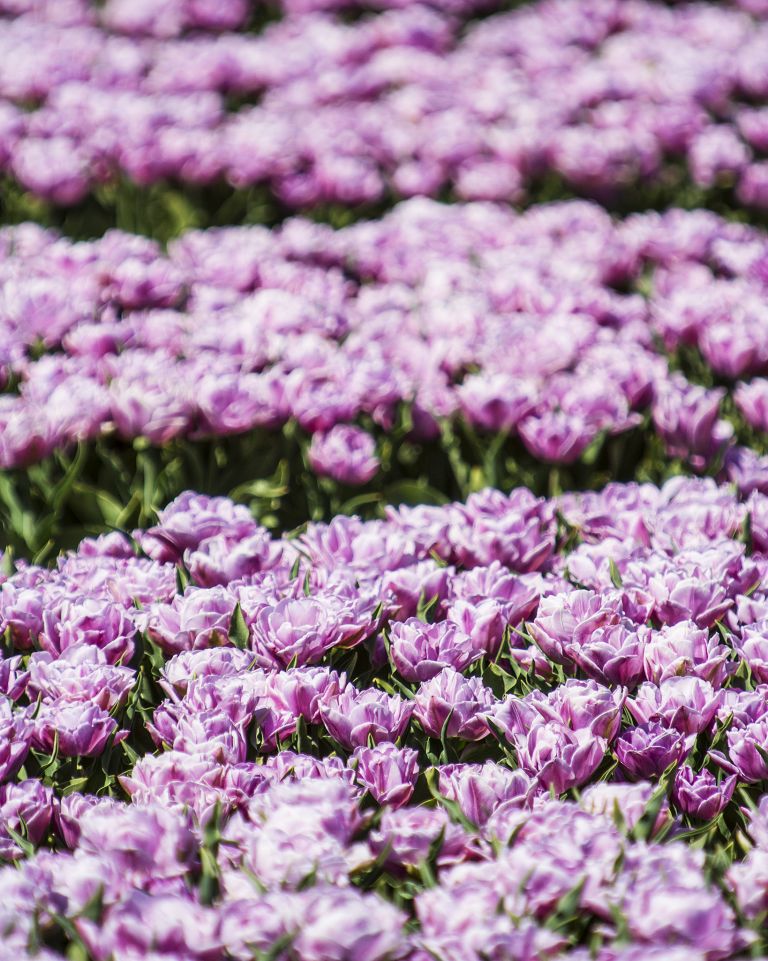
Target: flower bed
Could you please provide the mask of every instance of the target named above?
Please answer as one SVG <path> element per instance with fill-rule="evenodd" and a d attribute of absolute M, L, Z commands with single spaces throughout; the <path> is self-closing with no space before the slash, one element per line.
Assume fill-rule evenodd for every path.
<path fill-rule="evenodd" d="M 86 541 L 51 570 L 20 564 L 0 586 L 0 618 L 7 654 L 0 664 L 0 859 L 18 862 L 1 870 L 3 951 L 52 959 L 65 949 L 96 959 L 182 959 L 473 958 L 729 959 L 765 949 L 768 746 L 768 592 L 765 588 L 768 498 L 756 493 L 744 502 L 710 480 L 675 479 L 664 486 L 611 485 L 603 492 L 538 499 L 527 491 L 475 493 L 464 505 L 391 509 L 383 522 L 340 517 L 291 539 L 273 539 L 242 506 L 188 493 L 169 506 L 152 529 Z"/>
<path fill-rule="evenodd" d="M 400 205 L 384 218 L 336 231 L 296 218 L 274 232 L 258 227 L 190 232 L 171 244 L 167 253 L 146 239 L 113 231 L 93 243 L 73 243 L 30 224 L 1 230 L 2 314 L 0 421 L 1 510 L 12 544 L 32 553 L 63 543 L 76 544 L 85 532 L 149 522 L 158 508 L 192 483 L 202 492 L 235 494 L 271 525 L 283 529 L 348 510 L 379 511 L 384 502 L 464 497 L 478 487 L 527 485 L 537 493 L 641 477 L 658 481 L 683 469 L 734 477 L 745 491 L 765 487 L 766 380 L 768 371 L 767 244 L 764 233 L 702 211 L 641 214 L 615 223 L 594 203 L 572 202 L 534 208 L 521 215 L 488 203 L 446 206 L 419 198 Z"/>

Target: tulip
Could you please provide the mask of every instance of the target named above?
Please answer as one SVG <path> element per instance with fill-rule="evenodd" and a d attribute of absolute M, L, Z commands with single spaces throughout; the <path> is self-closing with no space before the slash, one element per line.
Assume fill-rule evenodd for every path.
<path fill-rule="evenodd" d="M 474 741 L 483 739 L 490 732 L 482 714 L 493 706 L 495 700 L 491 691 L 483 686 L 480 678 L 466 678 L 450 667 L 446 667 L 431 679 L 421 684 L 414 701 L 414 715 L 426 733 L 433 737 L 441 737 L 445 728 L 445 736 Z"/>
<path fill-rule="evenodd" d="M 418 753 L 410 748 L 398 748 L 388 742 L 384 742 L 373 748 L 359 747 L 352 753 L 356 779 L 371 795 L 378 804 L 398 808 L 407 803 L 413 792 L 419 774 Z"/>
<path fill-rule="evenodd" d="M 691 767 L 683 766 L 677 772 L 673 786 L 672 797 L 677 807 L 684 813 L 697 820 L 710 821 L 719 815 L 731 801 L 738 777 L 733 775 L 718 783 L 710 772 L 705 769 L 697 773 Z"/>

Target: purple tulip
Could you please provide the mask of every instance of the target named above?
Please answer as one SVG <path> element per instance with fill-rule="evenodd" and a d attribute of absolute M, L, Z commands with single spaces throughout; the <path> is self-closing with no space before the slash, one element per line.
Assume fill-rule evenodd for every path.
<path fill-rule="evenodd" d="M 89 705 L 60 699 L 42 704 L 35 718 L 33 739 L 36 746 L 44 752 L 51 753 L 56 749 L 63 757 L 96 756 L 102 753 L 109 740 L 117 731 L 117 721 L 96 705 Z M 128 732 L 117 732 L 116 740 L 124 738 Z"/>
<path fill-rule="evenodd" d="M 597 434 L 597 430 L 586 423 L 582 417 L 557 411 L 525 418 L 518 426 L 519 432 L 528 451 L 537 459 L 556 464 L 570 464 L 577 460 Z"/>
<path fill-rule="evenodd" d="M 28 650 L 41 632 L 43 625 L 43 617 L 44 599 L 40 591 L 30 587 L 18 586 L 12 581 L 7 581 L 0 586 L 0 629 L 9 631 L 11 643 L 19 650 Z"/>
<path fill-rule="evenodd" d="M 474 661 L 482 657 L 483 651 L 475 647 L 471 638 L 450 621 L 427 624 L 415 618 L 410 618 L 404 622 L 394 622 L 390 629 L 390 657 L 395 668 L 406 681 L 425 681 L 435 676 L 445 667 L 450 667 L 460 672 Z"/>
<path fill-rule="evenodd" d="M 53 815 L 53 795 L 51 790 L 36 779 L 29 779 L 16 783 L 0 785 L 0 858 L 8 860 L 21 858 L 21 852 L 17 844 L 6 831 L 9 826 L 18 833 L 25 835 L 26 839 L 34 845 L 38 845 L 46 835 Z"/>
<path fill-rule="evenodd" d="M 414 709 L 414 705 L 396 696 L 390 696 L 372 689 L 359 691 L 348 685 L 328 703 L 320 705 L 320 716 L 329 734 L 347 750 L 368 746 L 369 740 L 376 744 L 387 741 L 395 741 L 404 733 Z"/>
<path fill-rule="evenodd" d="M 196 550 L 206 539 L 223 534 L 235 539 L 255 532 L 258 528 L 248 509 L 225 498 L 214 498 L 187 491 L 180 495 L 158 514 L 159 524 L 144 533 L 139 531 L 141 547 L 156 560 L 176 562 L 180 560 L 185 550 Z"/>
<path fill-rule="evenodd" d="M 354 958 L 358 961 L 381 961 L 398 956 L 407 948 L 403 930 L 405 916 L 397 909 L 373 894 L 366 895 L 349 888 L 314 891 L 302 914 L 302 924 L 294 945 L 298 956 L 305 961 L 343 961 Z"/>
<path fill-rule="evenodd" d="M 269 696 L 277 707 L 285 710 L 295 717 L 303 717 L 307 723 L 314 724 L 321 722 L 321 707 L 331 704 L 347 685 L 346 676 L 323 667 L 297 668 L 271 674 L 268 683 Z"/>
<path fill-rule="evenodd" d="M 621 724 L 621 715 L 627 696 L 626 690 L 622 688 L 611 690 L 591 680 L 583 681 L 569 678 L 546 697 L 538 696 L 538 691 L 534 691 L 526 699 L 526 703 L 544 719 L 559 722 L 574 730 L 586 729 L 609 742 L 613 740 L 619 731 Z"/>
<path fill-rule="evenodd" d="M 168 958 L 182 958 L 190 955 L 203 961 L 213 961 L 220 952 L 219 940 L 216 933 L 217 921 L 215 912 L 210 908 L 205 908 L 185 894 L 149 894 L 136 890 L 108 911 L 102 924 L 98 926 L 86 919 L 78 921 L 78 932 L 95 961 L 104 961 L 120 953 L 128 957 L 132 953 L 145 956 L 154 951 Z"/>
<path fill-rule="evenodd" d="M 329 650 L 343 641 L 342 636 L 329 605 L 314 597 L 285 598 L 273 606 L 266 606 L 257 613 L 253 628 L 254 644 L 285 667 L 294 662 L 299 666 L 315 663 Z"/>
<path fill-rule="evenodd" d="M 246 761 L 247 745 L 245 734 L 241 727 L 234 723 L 226 716 L 214 710 L 181 717 L 176 725 L 171 746 L 174 750 L 189 754 L 198 754 L 215 760 L 223 764 L 238 764 Z M 285 730 L 277 734 L 268 730 L 267 741 L 291 734 L 295 728 L 295 723 L 292 717 Z"/>
<path fill-rule="evenodd" d="M 716 692 L 710 683 L 695 676 L 681 677 L 674 676 L 662 681 L 660 685 L 645 683 L 638 688 L 633 699 L 627 702 L 627 708 L 638 723 L 644 725 L 654 721 L 685 734 L 698 734 L 710 725 L 723 700 L 723 691 Z"/>
<path fill-rule="evenodd" d="M 93 645 L 101 651 L 108 663 L 112 664 L 131 657 L 134 649 L 133 640 L 136 628 L 122 607 L 94 598 L 82 597 L 63 601 L 56 608 L 44 610 L 43 625 L 39 641 L 42 648 L 55 658 L 72 648 L 87 644 Z"/>
<path fill-rule="evenodd" d="M 475 825 L 484 826 L 493 813 L 501 806 L 516 808 L 527 808 L 534 793 L 534 783 L 522 770 L 512 771 L 491 761 L 487 761 L 482 764 L 463 764 L 445 765 L 439 768 L 439 790 L 442 795 L 457 803 L 465 817 Z"/>
<path fill-rule="evenodd" d="M 419 603 L 423 597 L 427 602 L 437 597 L 439 603 L 446 597 L 452 570 L 444 567 L 438 567 L 432 559 L 409 566 L 384 572 L 381 579 L 381 594 L 389 599 L 386 607 L 395 621 L 405 620 L 417 614 Z"/>
<path fill-rule="evenodd" d="M 221 775 L 221 765 L 200 755 L 189 755 L 175 751 L 167 751 L 157 755 L 146 755 L 136 762 L 130 775 L 124 775 L 119 778 L 120 784 L 135 804 L 144 805 L 159 802 L 166 807 L 181 810 L 188 807 L 195 813 L 200 823 L 206 823 L 217 804 L 222 804 L 222 792 L 218 786 Z"/>
<path fill-rule="evenodd" d="M 687 738 L 678 732 L 664 727 L 660 723 L 655 722 L 647 725 L 629 728 L 615 740 L 613 747 L 620 764 L 633 780 L 658 778 L 673 763 L 679 764 L 687 755 L 693 746 L 691 736 Z"/>
<path fill-rule="evenodd" d="M 569 643 L 588 641 L 600 630 L 619 625 L 622 617 L 614 605 L 605 606 L 600 595 L 590 591 L 578 590 L 567 593 L 556 593 L 542 598 L 535 618 L 531 625 L 531 631 L 536 642 L 547 656 L 556 663 L 565 664 L 568 660 L 565 648 Z"/>
<path fill-rule="evenodd" d="M 184 595 L 176 595 L 171 604 L 154 604 L 141 617 L 148 636 L 166 652 L 172 654 L 230 643 L 229 630 L 237 599 L 226 587 L 215 587 L 208 589 L 188 588 Z"/>
<path fill-rule="evenodd" d="M 692 675 L 711 682 L 715 686 L 721 686 L 727 672 L 726 660 L 729 649 L 718 643 L 716 637 L 710 637 L 706 630 L 699 629 L 691 622 L 681 622 L 671 627 L 666 627 L 652 633 L 645 647 L 644 662 L 646 677 L 656 684 L 678 675 Z"/>
<path fill-rule="evenodd" d="M 120 807 L 120 802 L 111 797 L 99 797 L 89 794 L 80 794 L 76 792 L 61 798 L 57 806 L 54 810 L 54 816 L 57 830 L 66 845 L 70 849 L 75 849 L 78 845 L 82 831 L 82 824 L 88 812 L 94 809 L 114 809 Z"/>
<path fill-rule="evenodd" d="M 21 669 L 21 655 L 0 659 L 0 693 L 13 701 L 17 701 L 27 689 L 29 676 L 29 672 Z"/>
<path fill-rule="evenodd" d="M 314 435 L 308 454 L 309 461 L 315 472 L 351 486 L 356 486 L 369 482 L 379 470 L 379 461 L 375 453 L 375 443 L 372 437 L 361 429 L 351 426 L 338 424 L 325 433 L 318 433 Z"/>
<path fill-rule="evenodd" d="M 492 692 L 484 686 L 480 678 L 466 678 L 450 667 L 446 667 L 431 679 L 421 684 L 414 701 L 414 716 L 427 734 L 433 737 L 440 737 L 445 726 L 445 736 L 471 741 L 481 740 L 489 734 L 489 728 L 481 713 L 488 710 L 496 703 Z"/>
<path fill-rule="evenodd" d="M 211 648 L 202 650 L 183 652 L 175 655 L 166 662 L 160 673 L 159 684 L 170 698 L 175 699 L 184 695 L 189 688 L 191 682 L 198 678 L 210 676 L 221 677 L 237 675 L 253 666 L 254 656 L 248 651 L 235 648 Z"/>
<path fill-rule="evenodd" d="M 0 783 L 11 780 L 24 762 L 30 747 L 33 731 L 33 726 L 27 711 L 13 711 L 11 701 L 3 697 L 0 701 Z"/>
<path fill-rule="evenodd" d="M 697 820 L 710 821 L 719 815 L 731 801 L 738 778 L 734 774 L 718 783 L 713 775 L 705 769 L 697 773 L 691 767 L 684 765 L 677 771 L 672 792 L 672 797 L 677 807 L 684 813 Z"/>
<path fill-rule="evenodd" d="M 661 944 L 683 944 L 701 952 L 703 958 L 726 958 L 734 949 L 738 939 L 735 918 L 719 891 L 705 887 L 702 883 L 690 887 L 668 884 L 660 885 L 656 880 L 639 889 L 634 889 L 626 907 L 627 924 L 632 938 L 642 942 Z"/>
<path fill-rule="evenodd" d="M 410 748 L 398 748 L 393 744 L 384 742 L 373 748 L 361 747 L 356 748 L 353 754 L 356 780 L 367 790 L 378 804 L 398 808 L 407 803 L 413 792 L 419 774 L 418 753 Z"/>
<path fill-rule="evenodd" d="M 46 701 L 54 700 L 88 702 L 107 712 L 124 704 L 135 681 L 135 672 L 130 668 L 107 664 L 98 661 L 99 649 L 87 646 L 80 648 L 69 648 L 61 658 L 54 660 L 45 652 L 30 658 L 29 693 L 35 697 L 39 695 Z"/>
<path fill-rule="evenodd" d="M 408 806 L 397 809 L 386 808 L 382 814 L 380 826 L 371 833 L 370 843 L 372 852 L 378 856 L 386 849 L 388 868 L 416 868 L 428 858 L 431 848 L 441 839 L 437 853 L 437 865 L 443 866 L 461 862 L 478 854 L 478 846 L 472 837 L 459 825 L 452 822 L 445 809 L 420 806 Z"/>
<path fill-rule="evenodd" d="M 735 642 L 738 652 L 749 667 L 753 677 L 760 683 L 768 683 L 768 637 L 762 623 L 758 625 L 746 626 L 742 630 L 741 640 Z"/>
<path fill-rule="evenodd" d="M 184 551 L 184 561 L 195 584 L 205 587 L 223 586 L 232 581 L 242 578 L 250 578 L 266 570 L 272 569 L 278 564 L 282 554 L 281 547 L 272 540 L 266 530 L 262 529 L 250 536 L 235 539 L 219 535 L 206 539 L 194 550 Z"/>
<path fill-rule="evenodd" d="M 518 489 L 508 496 L 489 490 L 470 495 L 465 506 L 460 509 L 449 531 L 451 546 L 456 561 L 468 567 L 487 566 L 495 561 L 505 564 L 514 571 L 522 573 L 536 571 L 543 567 L 553 553 L 555 538 L 554 518 L 551 506 L 526 490 Z"/>
<path fill-rule="evenodd" d="M 750 783 L 755 783 L 768 779 L 768 763 L 765 756 L 768 749 L 768 718 L 764 718 L 737 729 L 728 731 L 727 736 L 729 758 L 742 779 Z"/>
<path fill-rule="evenodd" d="M 756 429 L 764 432 L 768 430 L 768 380 L 761 378 L 757 378 L 748 383 L 740 383 L 734 392 L 734 402 L 749 424 Z"/>
<path fill-rule="evenodd" d="M 602 761 L 607 748 L 607 742 L 586 729 L 572 730 L 557 722 L 540 722 L 533 725 L 526 736 L 520 734 L 515 740 L 518 762 L 525 772 L 536 779 L 541 786 L 559 795 L 572 788 L 583 784 L 592 776 Z"/>
<path fill-rule="evenodd" d="M 147 806 L 98 804 L 88 810 L 80 825 L 79 851 L 97 856 L 107 856 L 115 861 L 120 871 L 135 881 L 143 879 L 150 883 L 183 876 L 192 865 L 196 847 L 195 838 L 185 816 L 167 810 L 159 805 Z"/>
<path fill-rule="evenodd" d="M 585 810 L 595 814 L 604 814 L 612 818 L 617 810 L 629 832 L 634 828 L 643 816 L 656 789 L 655 785 L 644 781 L 633 783 L 612 783 L 603 781 L 586 787 L 579 802 Z M 654 823 L 651 833 L 653 838 L 671 818 L 669 804 L 664 800 Z"/>
<path fill-rule="evenodd" d="M 654 425 L 665 442 L 669 456 L 688 460 L 696 470 L 704 470 L 714 457 L 723 451 L 733 432 L 731 425 L 717 418 L 724 392 L 720 390 L 710 390 L 685 383 L 670 384 L 657 395 L 653 410 Z"/>

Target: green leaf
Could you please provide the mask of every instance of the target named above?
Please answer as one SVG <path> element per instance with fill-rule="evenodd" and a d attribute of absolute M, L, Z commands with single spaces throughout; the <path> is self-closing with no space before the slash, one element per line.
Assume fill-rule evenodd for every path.
<path fill-rule="evenodd" d="M 553 913 L 547 918 L 545 926 L 551 930 L 556 931 L 566 926 L 578 918 L 580 913 L 581 895 L 586 882 L 586 878 L 582 878 L 565 894 L 559 899 Z"/>
<path fill-rule="evenodd" d="M 417 481 L 403 480 L 394 482 L 386 487 L 383 492 L 383 497 L 387 503 L 396 504 L 402 503 L 409 504 L 429 504 L 439 506 L 449 503 L 450 498 L 427 484 Z"/>
<path fill-rule="evenodd" d="M 176 592 L 183 595 L 190 582 L 189 572 L 180 564 L 176 568 Z"/>
<path fill-rule="evenodd" d="M 239 601 L 235 607 L 229 625 L 228 635 L 233 644 L 238 648 L 242 650 L 246 649 L 248 645 L 250 634 Z"/>
<path fill-rule="evenodd" d="M 25 836 L 18 832 L 7 822 L 4 829 L 22 850 L 24 857 L 30 858 L 35 853 L 35 847 Z"/>

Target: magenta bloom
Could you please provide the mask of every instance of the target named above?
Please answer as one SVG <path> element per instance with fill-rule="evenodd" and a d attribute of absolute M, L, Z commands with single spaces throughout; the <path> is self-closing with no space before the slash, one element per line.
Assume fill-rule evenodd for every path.
<path fill-rule="evenodd" d="M 718 783 L 712 773 L 705 769 L 697 773 L 690 766 L 682 765 L 677 772 L 672 793 L 673 801 L 682 812 L 697 820 L 708 821 L 714 819 L 724 810 L 732 798 L 737 781 L 737 776 L 733 775 Z"/>
<path fill-rule="evenodd" d="M 64 600 L 57 607 L 43 611 L 43 628 L 40 635 L 40 646 L 55 658 L 71 648 L 91 644 L 102 652 L 107 662 L 112 664 L 130 657 L 134 650 L 133 639 L 137 629 L 122 606 L 93 597 L 78 597 L 72 600 Z"/>
<path fill-rule="evenodd" d="M 680 763 L 686 757 L 693 745 L 691 737 L 686 738 L 678 732 L 664 727 L 657 722 L 628 729 L 618 737 L 614 743 L 614 750 L 621 766 L 634 779 L 650 779 L 660 776 L 671 763 Z"/>
<path fill-rule="evenodd" d="M 651 682 L 640 685 L 633 699 L 627 702 L 628 709 L 639 724 L 646 724 L 652 721 L 657 721 L 684 734 L 697 734 L 705 729 L 711 723 L 723 700 L 723 692 L 715 690 L 709 682 L 695 676 L 674 676 L 662 681 L 659 686 Z"/>
<path fill-rule="evenodd" d="M 148 636 L 166 652 L 172 654 L 184 651 L 197 650 L 217 645 L 226 645 L 230 644 L 229 631 L 232 617 L 237 601 L 234 595 L 224 587 L 215 587 L 207 589 L 189 587 L 183 595 L 176 595 L 171 604 L 155 604 L 142 616 Z"/>
<path fill-rule="evenodd" d="M 529 775 L 536 778 L 539 784 L 547 790 L 552 789 L 558 796 L 573 787 L 586 783 L 601 763 L 607 748 L 607 742 L 587 729 L 572 730 L 557 722 L 541 722 L 533 725 L 526 736 L 520 734 L 515 740 L 520 767 Z"/>
<path fill-rule="evenodd" d="M 726 675 L 729 649 L 719 642 L 716 636 L 710 636 L 706 630 L 697 628 L 693 622 L 683 621 L 670 627 L 666 626 L 659 631 L 653 631 L 644 651 L 644 666 L 647 679 L 659 684 L 666 679 L 681 675 L 692 675 L 711 682 L 713 686 L 720 686 Z"/>
<path fill-rule="evenodd" d="M 629 929 L 634 941 L 660 945 L 685 945 L 687 950 L 685 957 L 699 957 L 705 959 L 724 959 L 730 957 L 738 942 L 736 921 L 722 894 L 716 889 L 707 887 L 699 878 L 689 877 L 687 884 L 670 882 L 659 884 L 657 875 L 638 888 L 633 888 L 631 897 L 626 901 L 625 910 Z M 639 957 L 648 957 L 641 953 Z"/>
<path fill-rule="evenodd" d="M 150 883 L 182 876 L 192 864 L 195 851 L 195 839 L 191 830 L 188 817 L 178 812 L 170 811 L 158 804 L 143 806 L 127 804 L 114 806 L 99 804 L 84 814 L 81 826 L 79 845 L 80 850 L 97 856 L 107 854 L 127 878 L 133 881 L 144 879 Z"/>
<path fill-rule="evenodd" d="M 347 685 L 346 676 L 324 667 L 302 667 L 274 673 L 269 676 L 268 683 L 269 696 L 276 707 L 284 709 L 296 718 L 301 717 L 308 723 L 321 723 L 320 705 L 330 704 Z"/>
<path fill-rule="evenodd" d="M 656 398 L 653 409 L 654 425 L 665 443 L 670 456 L 688 460 L 695 469 L 703 471 L 713 458 L 725 448 L 733 432 L 730 423 L 718 419 L 721 402 L 725 392 L 721 390 L 709 390 L 683 382 L 666 385 Z"/>
<path fill-rule="evenodd" d="M 0 588 L 0 629 L 9 631 L 11 640 L 16 650 L 26 650 L 31 647 L 42 629 L 44 600 L 41 592 L 31 587 L 26 587 L 7 580 Z"/>
<path fill-rule="evenodd" d="M 625 616 L 619 602 L 614 598 L 607 599 L 593 591 L 580 590 L 543 598 L 537 616 L 531 626 L 535 642 L 551 660 L 564 665 L 576 665 L 590 677 L 604 684 L 634 686 L 643 674 L 643 653 L 648 631 L 642 626 L 636 625 Z"/>
<path fill-rule="evenodd" d="M 0 698 L 0 783 L 10 780 L 16 773 L 23 763 L 29 751 L 32 738 L 33 726 L 26 711 L 14 711 L 11 702 L 5 698 Z"/>
<path fill-rule="evenodd" d="M 11 827 L 18 833 L 23 834 L 22 820 L 25 826 L 27 839 L 34 845 L 39 844 L 47 833 L 53 814 L 53 792 L 36 779 L 29 779 L 21 782 L 0 785 L 0 859 L 15 859 L 21 857 L 22 853 L 16 843 L 7 832 L 7 827 Z"/>
<path fill-rule="evenodd" d="M 179 561 L 185 550 L 196 550 L 206 539 L 223 534 L 236 539 L 257 532 L 258 527 L 247 507 L 235 504 L 227 498 L 208 496 L 185 491 L 158 514 L 159 525 L 144 532 L 138 532 L 142 548 L 157 561 Z"/>
<path fill-rule="evenodd" d="M 581 797 L 581 805 L 585 810 L 596 814 L 600 813 L 612 818 L 617 808 L 627 829 L 631 830 L 641 819 L 656 789 L 656 785 L 643 781 L 632 783 L 600 781 L 585 788 Z M 654 824 L 651 835 L 656 834 L 671 818 L 669 805 L 665 799 Z"/>
<path fill-rule="evenodd" d="M 446 736 L 471 741 L 480 740 L 488 735 L 489 729 L 482 714 L 493 707 L 495 699 L 491 691 L 484 686 L 480 678 L 466 678 L 451 667 L 446 667 L 431 679 L 422 683 L 415 697 L 414 715 L 428 735 L 439 738 L 447 721 Z"/>
<path fill-rule="evenodd" d="M 283 667 L 295 662 L 298 667 L 314 663 L 320 660 L 325 653 L 343 640 L 342 633 L 330 605 L 315 597 L 285 598 L 273 606 L 265 607 L 258 612 L 252 629 L 255 647 L 264 651 Z"/>
<path fill-rule="evenodd" d="M 96 808 L 118 808 L 122 804 L 117 799 L 110 797 L 99 797 L 89 794 L 80 794 L 76 792 L 61 798 L 54 812 L 56 827 L 65 844 L 71 849 L 76 848 L 79 842 L 86 813 Z"/>
<path fill-rule="evenodd" d="M 626 689 L 620 688 L 610 689 L 591 680 L 584 681 L 570 678 L 556 688 L 546 697 L 534 690 L 524 701 L 544 719 L 557 721 L 574 730 L 587 729 L 597 736 L 612 741 L 619 731 L 621 724 L 621 713 L 627 698 Z"/>
<path fill-rule="evenodd" d="M 97 706 L 60 700 L 42 704 L 38 713 L 34 720 L 34 743 L 40 750 L 51 753 L 57 743 L 59 753 L 63 756 L 97 756 L 103 751 L 110 737 L 118 728 L 117 722 L 107 713 Z"/>
<path fill-rule="evenodd" d="M 570 464 L 577 460 L 597 434 L 597 429 L 586 422 L 581 416 L 562 412 L 547 411 L 541 415 L 528 417 L 519 423 L 518 430 L 528 451 L 537 459 L 556 464 Z"/>
<path fill-rule="evenodd" d="M 374 689 L 358 690 L 349 685 L 327 704 L 320 705 L 320 716 L 329 734 L 347 750 L 367 746 L 370 738 L 376 744 L 386 741 L 396 741 L 403 733 L 414 710 L 414 705 L 397 696 L 390 696 Z"/>
<path fill-rule="evenodd" d="M 753 676 L 760 683 L 768 683 L 768 623 L 762 622 L 758 625 L 743 627 L 741 640 L 735 642 L 742 659 L 747 662 Z"/>
<path fill-rule="evenodd" d="M 88 702 L 108 711 L 124 703 L 135 681 L 135 672 L 130 668 L 98 662 L 98 649 L 85 647 L 69 649 L 64 657 L 53 661 L 46 652 L 30 658 L 29 691 L 32 696 L 40 695 L 46 701 L 60 699 L 68 701 Z"/>
<path fill-rule="evenodd" d="M 739 729 L 727 731 L 728 756 L 743 780 L 753 784 L 768 779 L 768 764 L 764 756 L 768 750 L 768 718 L 764 717 Z"/>
<path fill-rule="evenodd" d="M 406 622 L 394 622 L 390 629 L 390 656 L 396 670 L 406 681 L 424 681 L 436 676 L 445 666 L 460 671 L 482 656 L 484 649 L 475 647 L 471 638 L 451 622 L 445 621 L 427 624 L 416 618 L 409 618 Z"/>
<path fill-rule="evenodd" d="M 740 383 L 734 392 L 734 400 L 737 406 L 749 424 L 756 429 L 763 432 L 768 431 L 768 380 L 761 378 L 757 378 L 748 383 Z"/>
<path fill-rule="evenodd" d="M 406 948 L 406 941 L 403 932 L 405 917 L 399 910 L 374 894 L 361 894 L 353 888 L 320 888 L 308 893 L 298 935 L 294 944 L 297 955 L 304 961 L 341 961 L 354 958 L 358 961 L 379 961 L 402 956 Z"/>
<path fill-rule="evenodd" d="M 501 805 L 517 808 L 527 808 L 535 790 L 534 783 L 523 770 L 513 771 L 489 760 L 481 764 L 461 764 L 445 765 L 439 768 L 439 792 L 450 800 L 456 801 L 467 819 L 476 825 L 483 826 Z"/>
<path fill-rule="evenodd" d="M 459 825 L 452 822 L 444 808 L 434 808 L 413 805 L 395 809 L 388 808 L 384 810 L 379 828 L 371 833 L 371 849 L 377 855 L 388 848 L 387 863 L 398 867 L 405 866 L 416 867 L 426 859 L 433 844 L 443 835 L 437 858 L 438 865 L 447 865 L 460 862 L 473 854 L 471 836 Z"/>
<path fill-rule="evenodd" d="M 376 456 L 374 439 L 366 432 L 354 426 L 339 424 L 324 433 L 317 433 L 313 436 L 308 455 L 310 463 L 315 472 L 351 486 L 365 484 L 373 478 L 379 469 L 379 462 Z"/>
<path fill-rule="evenodd" d="M 418 758 L 417 752 L 410 748 L 399 748 L 388 742 L 384 742 L 373 748 L 363 747 L 356 748 L 353 755 L 356 779 L 371 795 L 377 803 L 397 808 L 407 803 L 413 793 L 419 773 Z"/>

